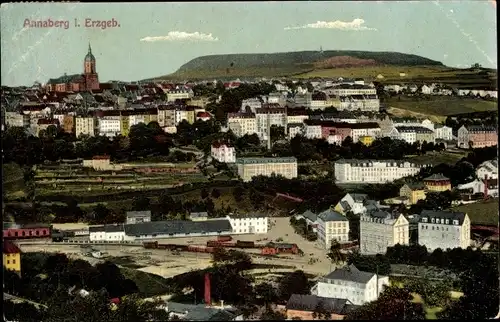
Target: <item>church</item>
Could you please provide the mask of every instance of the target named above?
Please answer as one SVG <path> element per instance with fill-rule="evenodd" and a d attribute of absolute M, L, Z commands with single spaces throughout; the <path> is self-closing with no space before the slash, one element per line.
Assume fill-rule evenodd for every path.
<path fill-rule="evenodd" d="M 47 84 L 47 90 L 51 92 L 77 92 L 97 90 L 100 88 L 98 77 L 96 70 L 96 60 L 92 52 L 91 46 L 89 42 L 88 54 L 85 56 L 84 63 L 84 74 L 65 75 L 56 79 L 50 79 Z"/>

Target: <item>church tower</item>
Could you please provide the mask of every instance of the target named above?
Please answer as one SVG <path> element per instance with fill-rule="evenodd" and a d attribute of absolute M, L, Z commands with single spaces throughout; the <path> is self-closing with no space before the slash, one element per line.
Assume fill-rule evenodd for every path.
<path fill-rule="evenodd" d="M 92 50 L 89 42 L 88 54 L 85 56 L 84 63 L 84 75 L 83 75 L 85 79 L 85 89 L 88 91 L 99 89 L 100 85 L 99 87 L 98 75 L 96 71 L 96 60 L 93 54 L 92 55 Z"/>

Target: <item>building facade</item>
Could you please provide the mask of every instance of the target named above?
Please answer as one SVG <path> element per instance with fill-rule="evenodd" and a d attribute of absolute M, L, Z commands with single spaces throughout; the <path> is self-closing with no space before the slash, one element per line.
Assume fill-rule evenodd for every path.
<path fill-rule="evenodd" d="M 391 247 L 397 244 L 404 245 L 409 245 L 409 221 L 401 214 L 396 216 L 385 211 L 376 211 L 363 214 L 360 217 L 360 254 L 385 254 L 388 247 Z"/>
<path fill-rule="evenodd" d="M 442 192 L 446 191 L 451 190 L 451 183 L 450 179 L 446 177 L 441 174 L 434 174 L 424 179 L 423 182 L 429 192 Z"/>
<path fill-rule="evenodd" d="M 298 176 L 297 167 L 297 159 L 294 157 L 279 157 L 275 158 L 240 158 L 236 160 L 239 178 L 246 182 L 251 181 L 253 177 L 262 175 L 263 176 L 269 176 L 273 174 L 282 176 L 289 179 L 295 178 Z"/>
<path fill-rule="evenodd" d="M 408 202 L 409 205 L 413 205 L 415 204 L 420 200 L 424 200 L 426 197 L 426 187 L 424 184 L 420 183 L 407 183 L 402 186 L 400 190 L 400 196 L 403 197 L 407 198 Z"/>
<path fill-rule="evenodd" d="M 237 137 L 241 137 L 247 134 L 249 135 L 253 134 L 257 132 L 257 127 L 255 114 L 251 113 L 228 113 L 228 127 Z"/>
<path fill-rule="evenodd" d="M 95 117 L 91 116 L 77 116 L 75 119 L 75 134 L 77 138 L 83 135 L 91 136 L 91 137 L 95 136 L 96 132 L 97 124 L 97 120 Z"/>
<path fill-rule="evenodd" d="M 457 147 L 466 149 L 471 148 L 481 148 L 498 145 L 498 138 L 497 129 L 493 127 L 485 126 L 474 126 L 476 125 L 467 126 L 463 125 L 458 131 L 457 142 Z"/>
<path fill-rule="evenodd" d="M 269 219 L 266 215 L 260 214 L 249 214 L 241 216 L 231 215 L 226 217 L 229 221 L 233 229 L 233 234 L 264 234 L 268 232 L 269 224 Z"/>
<path fill-rule="evenodd" d="M 236 151 L 234 147 L 226 143 L 220 142 L 214 142 L 211 146 L 211 156 L 216 160 L 223 163 L 235 163 L 236 161 Z"/>
<path fill-rule="evenodd" d="M 333 240 L 337 240 L 339 242 L 347 242 L 349 239 L 349 222 L 347 218 L 341 214 L 333 210 L 329 209 L 317 215 L 317 230 L 318 242 L 327 249 L 330 247 Z"/>
<path fill-rule="evenodd" d="M 14 271 L 18 274 L 21 274 L 21 251 L 18 246 L 11 241 L 7 240 L 3 240 L 3 265 L 6 270 Z"/>
<path fill-rule="evenodd" d="M 335 170 L 334 170 L 336 182 L 341 183 L 359 183 L 363 182 L 370 183 L 380 183 L 393 182 L 393 181 L 404 177 L 416 175 L 423 166 L 407 162 L 392 160 L 367 160 L 345 159 L 343 160 L 335 161 Z"/>
<path fill-rule="evenodd" d="M 465 249 L 470 246 L 471 240 L 471 225 L 470 220 L 467 214 L 459 212 L 435 211 L 423 210 L 420 216 L 418 224 L 418 243 L 427 247 L 428 251 L 431 252 L 438 248 L 444 250 L 448 249 L 460 248 Z"/>

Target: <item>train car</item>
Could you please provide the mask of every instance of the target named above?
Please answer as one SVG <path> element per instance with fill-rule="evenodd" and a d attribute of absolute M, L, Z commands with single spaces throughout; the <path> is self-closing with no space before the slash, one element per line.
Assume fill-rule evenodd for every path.
<path fill-rule="evenodd" d="M 227 242 L 232 241 L 232 237 L 230 236 L 218 236 L 217 239 L 218 242 Z"/>
<path fill-rule="evenodd" d="M 255 248 L 255 243 L 252 241 L 242 241 L 238 240 L 235 246 L 238 248 Z"/>
<path fill-rule="evenodd" d="M 236 243 L 228 242 L 221 242 L 214 240 L 210 240 L 212 241 L 207 241 L 206 246 L 209 247 L 235 247 L 236 245 Z"/>
<path fill-rule="evenodd" d="M 8 240 L 25 239 L 50 239 L 52 231 L 52 226 L 44 224 L 29 224 L 27 225 L 22 225 L 22 226 L 3 229 L 3 238 Z"/>
<path fill-rule="evenodd" d="M 299 249 L 297 245 L 296 244 L 280 243 L 270 243 L 265 246 L 261 249 L 261 254 L 266 255 L 287 254 L 297 254 L 299 253 Z"/>
<path fill-rule="evenodd" d="M 158 248 L 158 242 L 154 241 L 156 242 L 145 242 L 143 243 L 143 247 L 147 249 L 154 249 Z"/>
<path fill-rule="evenodd" d="M 213 247 L 199 246 L 190 246 L 192 245 L 188 246 L 188 251 L 192 252 L 209 253 L 213 253 L 214 249 Z"/>

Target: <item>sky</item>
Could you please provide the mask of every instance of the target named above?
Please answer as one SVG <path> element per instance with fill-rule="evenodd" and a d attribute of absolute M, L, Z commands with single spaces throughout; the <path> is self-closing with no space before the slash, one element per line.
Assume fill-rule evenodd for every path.
<path fill-rule="evenodd" d="M 111 80 L 132 81 L 170 74 L 190 60 L 203 55 L 241 53 L 265 53 L 310 50 L 346 50 L 391 51 L 420 55 L 454 67 L 467 67 L 475 63 L 491 68 L 497 68 L 496 19 L 496 3 L 491 0 L 398 2 L 394 1 L 351 1 L 330 2 L 239 2 L 103 3 L 2 3 L 0 12 L 1 30 L 1 84 L 8 86 L 32 85 L 36 81 L 44 84 L 51 78 L 83 72 L 83 60 L 91 43 L 101 83 Z M 87 18 L 93 21 L 116 21 L 116 26 L 103 29 L 84 25 Z M 51 27 L 29 27 L 32 22 L 49 20 L 68 22 Z"/>

